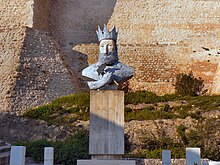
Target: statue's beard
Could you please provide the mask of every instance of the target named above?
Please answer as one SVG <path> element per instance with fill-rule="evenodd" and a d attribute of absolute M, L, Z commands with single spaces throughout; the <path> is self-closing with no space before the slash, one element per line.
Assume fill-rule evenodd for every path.
<path fill-rule="evenodd" d="M 103 53 L 100 53 L 99 56 L 99 62 L 103 63 L 101 64 L 111 65 L 118 61 L 118 55 L 117 51 L 113 51 L 115 52 L 111 52 L 107 54 Z"/>

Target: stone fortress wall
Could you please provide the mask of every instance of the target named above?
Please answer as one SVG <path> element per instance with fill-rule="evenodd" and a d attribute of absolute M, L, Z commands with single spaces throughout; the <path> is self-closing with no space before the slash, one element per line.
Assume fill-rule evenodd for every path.
<path fill-rule="evenodd" d="M 62 59 L 62 52 L 60 49 L 59 45 L 49 33 L 49 20 L 50 0 L 1 0 L 0 11 L 1 18 L 0 25 L 1 44 L 0 69 L 0 112 L 9 111 L 16 112 L 49 102 L 57 97 L 75 92 L 75 91 L 68 69 L 66 69 L 65 64 Z"/>
<path fill-rule="evenodd" d="M 81 70 L 90 64 L 96 62 L 98 55 L 98 50 L 97 39 L 95 31 L 100 24 L 102 28 L 104 23 L 110 28 L 114 25 L 119 28 L 119 36 L 118 40 L 119 54 L 119 60 L 135 68 L 135 72 L 134 78 L 130 81 L 130 87 L 135 90 L 142 89 L 150 90 L 159 94 L 171 93 L 174 92 L 174 85 L 176 74 L 183 72 L 187 73 L 192 72 L 195 76 L 203 79 L 210 94 L 220 94 L 220 67 L 219 63 L 220 55 L 220 2 L 216 0 L 113 0 L 64 0 L 60 1 L 52 0 L 1 0 L 0 11 L 0 36 L 1 40 L 0 45 L 0 107 L 1 111 L 17 111 L 48 102 L 59 96 L 69 94 L 87 88 L 85 80 L 81 75 Z"/>

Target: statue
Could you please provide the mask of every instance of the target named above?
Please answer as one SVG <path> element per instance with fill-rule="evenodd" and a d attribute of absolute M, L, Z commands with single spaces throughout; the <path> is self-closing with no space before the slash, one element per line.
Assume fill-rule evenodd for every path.
<path fill-rule="evenodd" d="M 100 50 L 98 62 L 89 66 L 82 71 L 82 75 L 91 79 L 93 79 L 93 81 L 89 81 L 87 82 L 90 89 L 111 90 L 115 90 L 118 88 L 119 84 L 121 84 L 129 79 L 133 77 L 133 68 L 130 67 L 118 61 L 118 55 L 117 46 L 116 44 L 118 31 L 115 27 L 110 31 L 109 32 L 106 25 L 104 25 L 104 28 L 102 32 L 99 26 L 97 31 L 96 31 L 99 41 L 99 50 Z"/>

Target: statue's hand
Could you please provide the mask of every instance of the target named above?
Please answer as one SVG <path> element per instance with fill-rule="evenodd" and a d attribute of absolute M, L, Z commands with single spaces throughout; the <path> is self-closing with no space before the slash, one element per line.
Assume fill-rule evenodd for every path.
<path fill-rule="evenodd" d="M 105 73 L 106 64 L 103 64 L 99 66 L 97 70 L 99 76 L 100 75 L 104 75 Z"/>
<path fill-rule="evenodd" d="M 96 81 L 92 81 L 88 82 L 88 84 L 91 90 L 92 89 L 98 89 L 102 87 L 107 85 L 113 81 L 113 73 L 109 72 L 108 72 L 104 73 L 104 74 L 101 79 Z"/>
<path fill-rule="evenodd" d="M 113 79 L 113 73 L 111 72 L 107 72 L 105 73 L 104 73 L 103 77 L 100 79 L 102 80 L 107 84 L 111 83 L 111 82 Z"/>

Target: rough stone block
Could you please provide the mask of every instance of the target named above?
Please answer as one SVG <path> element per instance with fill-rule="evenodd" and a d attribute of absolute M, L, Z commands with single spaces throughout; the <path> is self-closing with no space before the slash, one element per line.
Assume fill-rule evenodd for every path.
<path fill-rule="evenodd" d="M 136 164 L 134 160 L 77 160 L 77 165 L 134 165 Z"/>
<path fill-rule="evenodd" d="M 12 146 L 11 149 L 10 164 L 11 165 L 25 165 L 25 159 L 26 147 L 24 146 Z"/>
<path fill-rule="evenodd" d="M 186 165 L 195 165 L 195 162 L 197 165 L 201 165 L 200 154 L 200 148 L 186 148 Z"/>
<path fill-rule="evenodd" d="M 90 94 L 90 129 L 89 150 L 90 155 L 123 155 L 124 153 L 124 91 L 108 90 L 102 91 L 91 91 Z"/>

